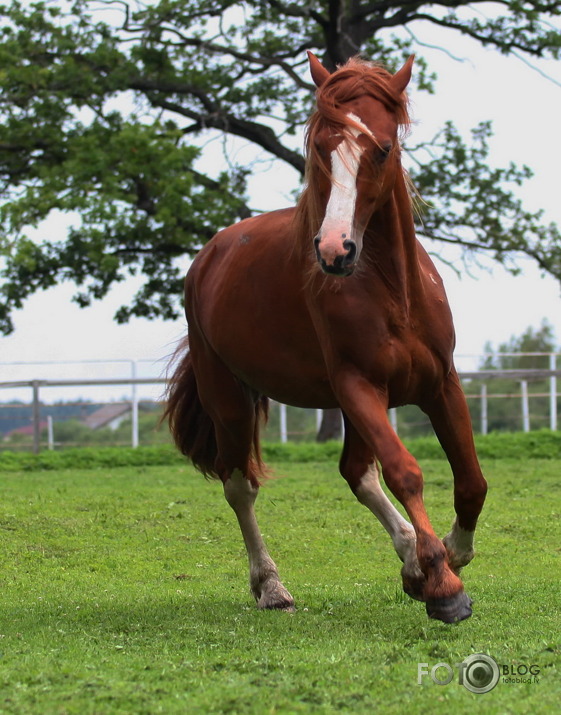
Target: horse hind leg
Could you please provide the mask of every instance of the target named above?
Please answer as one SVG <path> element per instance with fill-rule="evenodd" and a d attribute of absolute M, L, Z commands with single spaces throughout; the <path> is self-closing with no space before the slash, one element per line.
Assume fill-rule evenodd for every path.
<path fill-rule="evenodd" d="M 425 578 L 420 568 L 416 553 L 416 536 L 412 526 L 397 510 L 384 492 L 380 484 L 378 470 L 373 455 L 345 416 L 345 442 L 339 469 L 359 502 L 368 508 L 377 518 L 390 536 L 396 552 L 403 564 L 401 571 L 403 590 L 412 598 L 423 601 Z"/>
<path fill-rule="evenodd" d="M 483 507 L 487 490 L 487 484 L 481 472 L 474 445 L 471 420 L 466 401 L 457 375 L 453 371 L 444 385 L 442 391 L 425 410 L 431 419 L 434 429 L 447 455 L 454 477 L 454 504 L 456 518 L 449 533 L 443 539 L 451 568 L 457 573 L 474 558 L 474 537 L 477 521 Z"/>
<path fill-rule="evenodd" d="M 240 469 L 234 469 L 230 477 L 224 481 L 224 491 L 226 499 L 236 514 L 248 555 L 249 563 L 249 577 L 250 589 L 260 609 L 277 609 L 289 611 L 294 611 L 294 602 L 291 595 L 281 582 L 276 565 L 269 555 L 257 523 L 254 510 L 254 504 L 258 494 L 258 487 L 252 484 L 242 473 Z"/>
<path fill-rule="evenodd" d="M 198 391 L 202 404 L 211 417 L 214 426 L 217 452 L 214 471 L 223 483 L 225 498 L 236 515 L 248 555 L 250 589 L 260 609 L 294 610 L 293 598 L 281 582 L 276 565 L 268 552 L 256 520 L 254 506 L 259 490 L 259 482 L 264 476 L 264 468 L 259 451 L 259 418 L 262 411 L 262 401 L 234 376 L 215 355 L 205 351 L 204 360 L 197 372 Z M 191 344 L 195 367 L 197 367 L 197 355 Z"/>

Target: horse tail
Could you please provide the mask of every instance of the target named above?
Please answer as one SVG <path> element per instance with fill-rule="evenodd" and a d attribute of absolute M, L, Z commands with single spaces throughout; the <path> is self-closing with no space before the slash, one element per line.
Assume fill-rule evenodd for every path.
<path fill-rule="evenodd" d="M 176 366 L 167 386 L 166 393 L 166 404 L 161 421 L 167 421 L 175 444 L 181 453 L 190 459 L 193 464 L 207 479 L 221 479 L 216 467 L 218 452 L 214 423 L 204 408 L 200 399 L 187 337 L 178 347 L 172 361 Z M 246 477 L 256 486 L 267 477 L 267 471 L 261 455 L 259 435 L 260 422 L 268 419 L 268 401 L 266 397 L 259 397 L 255 403 L 254 430 Z"/>
<path fill-rule="evenodd" d="M 196 468 L 209 478 L 216 478 L 215 465 L 217 449 L 214 425 L 209 415 L 204 409 L 200 400 L 187 338 L 179 344 L 170 364 L 175 364 L 175 368 L 168 382 L 165 395 L 166 401 L 162 422 L 167 420 L 173 440 L 180 452 L 191 460 Z"/>

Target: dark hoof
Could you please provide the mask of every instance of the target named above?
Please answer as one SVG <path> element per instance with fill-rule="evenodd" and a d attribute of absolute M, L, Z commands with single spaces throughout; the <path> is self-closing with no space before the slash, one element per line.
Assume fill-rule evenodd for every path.
<path fill-rule="evenodd" d="M 461 591 L 452 597 L 431 599 L 427 600 L 426 605 L 427 614 L 431 618 L 440 620 L 446 623 L 455 623 L 466 619 L 470 617 L 472 613 L 471 605 L 472 601 L 464 591 Z"/>

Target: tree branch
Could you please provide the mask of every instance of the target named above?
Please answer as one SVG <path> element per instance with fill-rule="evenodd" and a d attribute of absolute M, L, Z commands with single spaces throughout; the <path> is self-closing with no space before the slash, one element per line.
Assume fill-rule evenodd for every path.
<path fill-rule="evenodd" d="M 203 106 L 208 112 L 213 113 L 218 110 L 218 105 L 209 99 L 208 94 L 195 86 L 178 81 L 173 81 L 157 79 L 157 80 L 146 78 L 137 77 L 127 83 L 130 89 L 141 91 L 146 93 L 155 91 L 164 93 L 186 95 L 192 96 L 199 100 Z"/>
<path fill-rule="evenodd" d="M 278 0 L 267 0 L 268 4 L 277 11 L 289 17 L 311 18 L 321 26 L 325 28 L 327 26 L 328 22 L 322 15 L 310 7 L 306 8 L 300 8 L 296 3 L 292 3 L 290 6 L 286 5 Z"/>
<path fill-rule="evenodd" d="M 277 66 L 285 72 L 294 82 L 298 86 L 304 89 L 311 89 L 312 85 L 304 81 L 301 77 L 284 59 L 290 57 L 295 57 L 306 48 L 299 47 L 289 53 L 285 53 L 282 58 L 278 56 L 274 56 L 269 58 L 241 51 L 235 48 L 195 38 L 186 37 L 172 28 L 165 31 L 174 31 L 181 36 L 181 42 L 173 45 L 198 47 L 217 54 L 228 55 L 235 58 L 249 63 L 258 65 L 262 68 L 266 69 L 273 66 Z"/>
<path fill-rule="evenodd" d="M 539 57 L 543 56 L 543 50 L 548 46 L 543 44 L 535 48 L 531 47 L 527 44 L 522 44 L 511 39 L 504 40 L 500 38 L 496 38 L 495 34 L 486 35 L 472 28 L 465 24 L 431 16 L 424 13 L 418 13 L 409 17 L 407 21 L 420 20 L 424 20 L 445 28 L 455 30 L 476 40 L 483 45 L 491 45 L 504 50 L 506 47 L 510 51 L 515 48 L 533 55 Z M 396 13 L 394 17 L 398 17 L 400 13 Z M 392 21 L 391 25 L 396 24 Z"/>
<path fill-rule="evenodd" d="M 184 134 L 197 132 L 208 128 L 217 129 L 238 136 L 258 145 L 275 156 L 285 161 L 303 175 L 305 167 L 304 157 L 298 152 L 289 149 L 278 141 L 276 133 L 268 126 L 255 122 L 238 118 L 231 114 L 216 112 L 204 116 L 174 103 L 150 94 L 149 99 L 153 105 L 188 117 L 194 120 L 194 124 L 183 130 Z"/>
<path fill-rule="evenodd" d="M 490 245 L 474 241 L 468 241 L 457 236 L 437 234 L 425 231 L 423 227 L 419 232 L 419 235 L 430 240 L 438 241 L 462 247 L 474 252 L 479 252 L 512 253 L 514 249 L 501 248 L 494 245 Z M 534 249 L 527 243 L 523 248 L 518 249 L 518 252 L 534 259 L 541 269 L 547 272 L 551 273 L 552 267 L 544 258 L 540 252 Z"/>
<path fill-rule="evenodd" d="M 418 8 L 426 4 L 424 0 L 416 0 L 412 2 L 401 2 L 398 0 L 385 0 L 381 2 L 367 3 L 354 13 L 351 17 L 352 22 L 362 20 L 370 15 L 382 16 L 390 10 L 397 8 L 402 8 L 404 12 L 416 12 Z M 431 3 L 431 6 L 438 6 L 446 8 L 458 8 L 466 5 L 465 0 L 437 0 Z M 494 0 L 495 4 L 509 6 L 509 0 Z M 469 5 L 488 3 L 488 0 L 471 0 Z"/>

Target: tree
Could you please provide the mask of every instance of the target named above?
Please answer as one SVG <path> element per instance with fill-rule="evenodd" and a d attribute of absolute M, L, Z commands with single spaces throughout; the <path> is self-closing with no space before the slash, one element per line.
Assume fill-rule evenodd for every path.
<path fill-rule="evenodd" d="M 512 336 L 510 340 L 495 348 L 489 341 L 484 347 L 486 355 L 479 365 L 480 370 L 529 370 L 549 368 L 549 358 L 547 354 L 557 350 L 553 328 L 545 319 L 539 328 L 528 327 L 520 336 Z M 520 381 L 504 378 L 493 378 L 488 384 L 489 391 L 488 430 L 512 430 L 521 428 Z M 529 387 L 530 421 L 533 426 L 548 427 L 549 387 L 548 380 L 534 378 L 527 380 Z M 465 391 L 468 396 L 480 394 L 483 381 L 478 379 L 466 384 Z M 474 423 L 478 425 L 480 418 L 480 400 L 469 400 Z M 492 398 L 493 394 L 500 397 Z"/>
<path fill-rule="evenodd" d="M 305 49 L 316 51 L 330 68 L 359 52 L 394 67 L 417 46 L 414 35 L 417 23 L 429 23 L 449 31 L 451 44 L 457 32 L 504 53 L 514 52 L 529 57 L 559 57 L 561 34 L 553 25 L 561 14 L 559 3 L 520 1 L 495 4 L 486 20 L 477 8 L 482 3 L 369 0 L 311 0 L 303 4 L 282 0 L 161 0 L 133 6 L 124 0 L 85 0 L 27 3 L 16 1 L 1 5 L 0 191 L 2 196 L 0 247 L 3 253 L 0 327 L 5 333 L 13 329 L 9 314 L 33 292 L 69 279 L 79 286 L 75 299 L 82 306 L 102 297 L 129 274 L 142 274 L 146 281 L 130 305 L 121 307 L 115 319 L 125 322 L 131 315 L 172 318 L 180 312 L 181 274 L 175 259 L 193 254 L 219 228 L 251 213 L 246 193 L 247 167 L 230 165 L 224 172 L 207 168 L 202 138 L 222 133 L 241 138 L 302 173 L 304 163 L 294 138 L 312 109 L 313 93 L 305 64 Z M 544 270 L 561 279 L 561 241 L 556 226 L 541 226 L 541 213 L 528 213 L 510 189 L 531 174 L 527 168 L 492 169 L 486 164 L 490 126 L 487 122 L 474 129 L 472 141 L 466 144 L 452 124 L 447 123 L 431 145 L 408 147 L 417 164 L 412 176 L 427 204 L 423 208 L 421 232 L 435 240 L 455 243 L 470 251 L 486 251 L 503 263 L 514 251 L 532 256 Z M 30 238 L 30 229 L 58 210 L 74 217 L 66 236 Z M 434 77 L 421 56 L 416 57 L 418 89 L 431 90 Z"/>
<path fill-rule="evenodd" d="M 484 347 L 485 356 L 481 362 L 479 370 L 533 369 L 549 369 L 549 359 L 547 355 L 536 355 L 536 353 L 551 353 L 556 351 L 555 338 L 553 327 L 545 318 L 537 329 L 530 326 L 519 336 L 512 336 L 508 342 L 500 344 L 496 349 L 489 340 Z"/>

